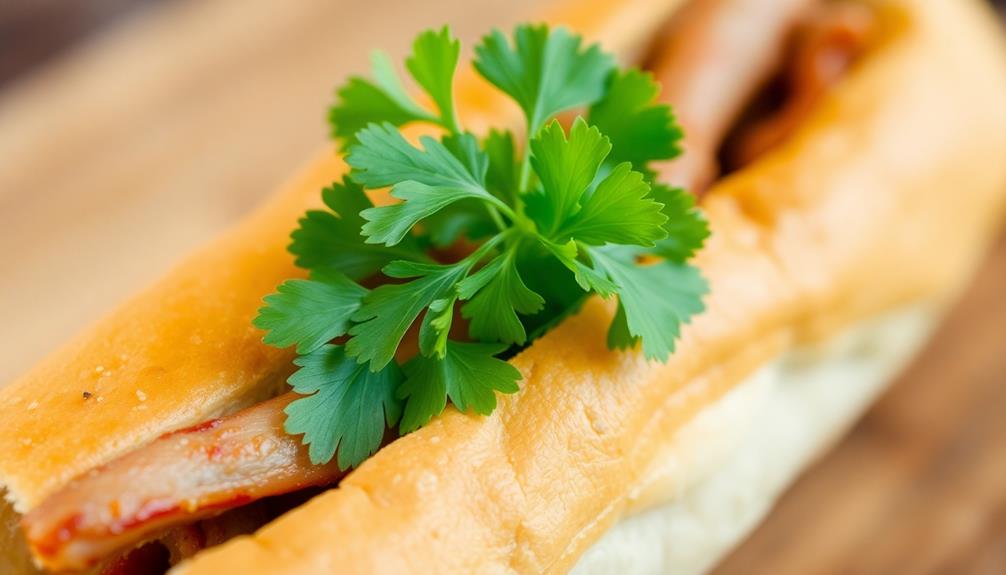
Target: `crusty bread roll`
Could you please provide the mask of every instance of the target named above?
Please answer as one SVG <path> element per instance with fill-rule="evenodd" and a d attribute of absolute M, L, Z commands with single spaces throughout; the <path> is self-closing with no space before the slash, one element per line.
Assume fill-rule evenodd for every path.
<path fill-rule="evenodd" d="M 881 40 L 784 146 L 715 185 L 701 203 L 714 234 L 697 262 L 712 285 L 706 312 L 693 320 L 667 364 L 646 363 L 639 354 L 609 352 L 603 341 L 613 308 L 597 299 L 512 360 L 525 376 L 519 394 L 502 397 L 493 416 L 476 417 L 449 410 L 426 427 L 390 444 L 334 488 L 251 535 L 209 550 L 174 569 L 178 575 L 352 573 L 505 573 L 606 572 L 639 554 L 662 553 L 651 546 L 618 544 L 619 532 L 640 524 L 666 538 L 701 515 L 702 506 L 683 501 L 714 501 L 744 487 L 718 478 L 745 476 L 726 472 L 773 439 L 726 441 L 718 456 L 691 456 L 743 426 L 739 420 L 756 415 L 749 391 L 763 384 L 765 370 L 796 355 L 820 368 L 817 379 L 796 370 L 786 389 L 806 379 L 826 398 L 854 357 L 823 352 L 807 360 L 808 349 L 846 333 L 889 333 L 874 319 L 906 305 L 920 315 L 877 359 L 830 409 L 817 400 L 766 403 L 788 409 L 818 409 L 824 415 L 803 421 L 810 443 L 760 461 L 781 473 L 751 494 L 748 515 L 719 517 L 727 534 L 690 557 L 685 553 L 649 572 L 704 570 L 729 547 L 802 465 L 859 412 L 922 335 L 930 320 L 966 280 L 1000 220 L 1006 199 L 1006 51 L 990 17 L 972 0 L 871 0 L 881 16 Z M 247 405 L 274 392 L 289 372 L 290 353 L 265 347 L 250 323 L 263 295 L 284 279 L 298 275 L 283 247 L 302 210 L 318 203 L 318 190 L 345 170 L 340 160 L 326 151 L 284 192 L 236 228 L 0 393 L 0 479 L 15 510 L 25 512 L 73 477 L 167 431 Z M 596 19 L 572 24 L 624 51 L 677 2 L 597 3 Z M 4 572 L 28 572 L 13 543 L 2 538 Z M 475 90 L 462 90 L 472 115 L 494 110 L 494 103 Z"/>

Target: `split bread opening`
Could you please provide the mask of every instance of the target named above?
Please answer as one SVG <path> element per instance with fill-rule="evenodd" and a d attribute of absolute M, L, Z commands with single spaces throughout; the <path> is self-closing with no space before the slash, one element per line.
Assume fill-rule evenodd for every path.
<path fill-rule="evenodd" d="M 706 312 L 693 320 L 667 364 L 647 363 L 638 354 L 607 351 L 604 334 L 614 309 L 597 299 L 511 360 L 524 376 L 520 393 L 502 398 L 495 414 L 483 418 L 448 410 L 428 426 L 392 442 L 341 482 L 250 535 L 232 539 L 174 567 L 176 574 L 254 573 L 609 572 L 618 564 L 632 572 L 701 571 L 714 563 L 764 512 L 788 481 L 867 405 L 969 276 L 999 224 L 1006 195 L 1006 108 L 1006 51 L 992 16 L 971 0 L 878 0 L 863 3 L 877 14 L 877 39 L 849 72 L 820 98 L 791 134 L 762 156 L 712 184 L 700 202 L 714 234 L 697 262 L 712 285 Z M 238 411 L 279 393 L 290 370 L 291 352 L 267 348 L 250 322 L 263 296 L 285 279 L 300 276 L 284 247 L 303 210 L 319 205 L 319 191 L 346 171 L 340 159 L 326 152 L 281 194 L 154 285 L 0 392 L 0 479 L 12 508 L 2 511 L 0 573 L 31 573 L 17 514 L 30 514 L 72 482 L 167 433 Z M 676 1 L 635 0 L 561 13 L 557 19 L 624 55 L 644 53 L 647 38 L 679 8 Z M 833 350 L 845 333 L 887 333 L 888 325 L 904 326 L 897 344 L 877 344 L 877 360 L 857 372 L 858 355 Z M 776 412 L 793 416 L 793 427 L 778 432 L 795 443 L 779 444 L 772 430 L 744 434 L 752 419 Z M 472 124 L 501 112 L 477 87 L 460 88 Z M 640 545 L 632 530 L 647 533 L 662 545 Z M 731 497 L 746 502 L 728 512 L 716 505 Z M 686 530 L 696 543 L 676 543 Z M 925 321 L 903 321 L 902 313 Z"/>

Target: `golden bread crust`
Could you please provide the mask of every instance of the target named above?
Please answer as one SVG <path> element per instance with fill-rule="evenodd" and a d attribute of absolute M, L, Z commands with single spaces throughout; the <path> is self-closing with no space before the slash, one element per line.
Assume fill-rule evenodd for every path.
<path fill-rule="evenodd" d="M 283 194 L 173 270 L 168 276 L 132 299 L 0 392 L 0 485 L 5 486 L 18 511 L 25 512 L 75 476 L 172 429 L 184 427 L 257 402 L 279 387 L 290 370 L 291 353 L 261 344 L 262 334 L 250 325 L 263 297 L 285 279 L 300 276 L 285 248 L 289 234 L 306 208 L 320 203 L 319 190 L 339 176 L 344 169 L 341 160 L 327 151 Z"/>

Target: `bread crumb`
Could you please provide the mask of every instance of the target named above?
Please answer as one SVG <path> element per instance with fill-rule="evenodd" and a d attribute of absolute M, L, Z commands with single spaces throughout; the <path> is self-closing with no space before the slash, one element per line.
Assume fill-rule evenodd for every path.
<path fill-rule="evenodd" d="M 143 402 L 147 400 L 147 395 L 143 391 L 138 389 L 135 393 L 136 393 L 136 396 L 139 401 Z"/>
<path fill-rule="evenodd" d="M 104 401 L 104 397 L 103 396 L 99 396 L 95 398 L 96 402 L 100 403 Z"/>
<path fill-rule="evenodd" d="M 98 373 L 102 373 L 104 370 L 105 369 L 103 365 L 99 365 L 95 367 L 95 372 Z"/>
<path fill-rule="evenodd" d="M 27 407 L 27 411 L 32 411 L 38 408 L 39 405 L 38 401 L 33 400 Z"/>

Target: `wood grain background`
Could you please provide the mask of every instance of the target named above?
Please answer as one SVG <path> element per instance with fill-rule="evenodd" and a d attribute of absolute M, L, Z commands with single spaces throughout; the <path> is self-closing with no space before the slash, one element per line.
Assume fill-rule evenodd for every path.
<path fill-rule="evenodd" d="M 438 0 L 431 2 L 301 0 L 279 4 L 271 0 L 96 0 L 89 2 L 0 0 L 0 254 L 0 386 L 244 213 L 288 176 L 325 139 L 324 110 L 334 85 L 349 73 L 362 71 L 369 49 L 379 46 L 401 55 L 416 29 L 449 21 L 467 45 L 492 25 L 506 26 L 532 12 L 535 0 Z M 721 573 L 1006 573 L 1006 235 L 926 351 L 842 443 L 798 481 L 765 524 L 719 568 Z M 54 57 L 60 48 L 114 18 L 105 31 Z"/>

